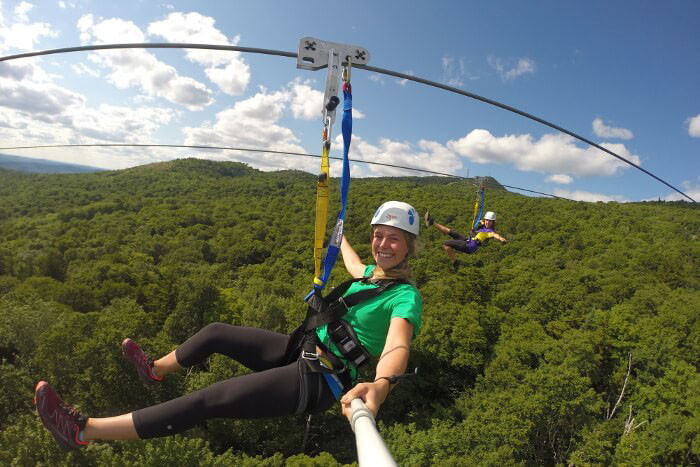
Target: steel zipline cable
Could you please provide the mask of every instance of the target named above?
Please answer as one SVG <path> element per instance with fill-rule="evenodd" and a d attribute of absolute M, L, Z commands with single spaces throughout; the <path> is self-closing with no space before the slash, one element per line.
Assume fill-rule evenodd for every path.
<path fill-rule="evenodd" d="M 357 65 L 353 64 L 353 68 L 361 69 L 423 84 L 441 89 L 461 95 L 507 110 L 571 136 L 616 158 L 652 177 L 691 201 L 696 201 L 677 188 L 645 169 L 610 150 L 590 140 L 564 128 L 528 113 L 502 103 L 454 87 L 411 75 L 368 65 Z M 124 44 L 103 44 L 53 49 L 31 52 L 0 57 L 0 62 L 23 58 L 62 53 L 115 49 L 144 48 L 161 48 L 200 49 L 230 51 L 261 54 L 296 58 L 298 54 L 294 52 L 290 52 L 268 49 L 245 47 L 226 45 L 185 43 L 128 43 Z"/>
<path fill-rule="evenodd" d="M 177 148 L 211 150 L 235 151 L 299 156 L 317 158 L 321 158 L 321 155 L 294 152 L 263 149 L 245 148 L 221 146 L 195 145 L 159 144 L 126 143 L 96 143 L 92 144 L 61 144 L 43 145 L 0 147 L 0 150 L 37 149 L 46 148 L 66 148 L 89 147 L 132 147 Z M 419 172 L 465 180 L 469 183 L 476 185 L 483 182 L 476 183 L 467 177 L 424 169 L 397 165 L 393 164 L 361 160 L 350 158 L 349 161 L 371 165 L 376 165 Z M 496 184 L 486 181 L 484 185 L 491 188 L 508 188 L 537 194 L 565 200 L 574 201 L 560 196 L 513 186 L 502 184 Z M 338 160 L 342 160 L 342 157 L 329 156 L 330 159 Z"/>

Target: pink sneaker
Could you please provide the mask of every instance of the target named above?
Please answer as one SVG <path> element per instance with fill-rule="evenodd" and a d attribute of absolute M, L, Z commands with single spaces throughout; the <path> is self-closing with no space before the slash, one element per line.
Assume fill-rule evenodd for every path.
<path fill-rule="evenodd" d="M 144 383 L 150 384 L 162 381 L 163 377 L 156 376 L 153 370 L 153 361 L 141 348 L 138 344 L 129 338 L 126 338 L 122 343 L 122 350 L 126 359 L 134 365 L 140 377 Z"/>
<path fill-rule="evenodd" d="M 36 385 L 34 402 L 38 413 L 42 422 L 51 433 L 59 445 L 65 450 L 72 450 L 89 444 L 89 442 L 79 440 L 79 433 L 84 428 L 88 417 L 83 415 L 75 408 L 66 404 L 47 382 L 41 381 Z"/>

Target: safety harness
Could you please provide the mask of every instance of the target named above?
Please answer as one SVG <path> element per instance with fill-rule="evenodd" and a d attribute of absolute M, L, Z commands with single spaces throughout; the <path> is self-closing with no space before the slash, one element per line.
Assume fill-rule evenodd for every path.
<path fill-rule="evenodd" d="M 370 354 L 364 349 L 351 326 L 342 317 L 354 306 L 378 296 L 385 291 L 404 281 L 391 279 L 370 281 L 369 277 L 350 279 L 344 282 L 330 292 L 327 296 L 323 297 L 320 290 L 315 289 L 308 303 L 307 313 L 303 323 L 291 334 L 286 353 L 287 364 L 297 361 L 302 384 L 296 414 L 306 411 L 309 404 L 310 373 L 322 373 L 337 400 L 351 387 L 352 383 L 348 366 L 317 338 L 316 329 L 324 325 L 328 324 L 328 335 L 348 363 L 356 368 L 362 367 L 371 360 Z M 371 283 L 376 286 L 343 296 L 354 282 Z M 321 394 L 320 387 L 316 394 Z M 319 385 L 324 381 L 319 379 Z M 317 347 L 323 351 L 318 351 Z"/>

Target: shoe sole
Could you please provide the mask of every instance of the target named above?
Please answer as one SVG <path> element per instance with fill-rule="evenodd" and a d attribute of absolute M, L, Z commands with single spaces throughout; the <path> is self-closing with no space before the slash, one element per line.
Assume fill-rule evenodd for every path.
<path fill-rule="evenodd" d="M 39 406 L 37 402 L 37 395 L 42 388 L 49 385 L 44 381 L 40 381 L 35 387 L 35 392 L 34 401 L 37 412 L 43 424 L 46 428 L 52 435 L 61 448 L 67 451 L 76 450 L 78 447 L 69 442 L 64 439 L 64 435 L 56 430 L 50 422 L 44 415 L 40 409 L 39 411 Z"/>

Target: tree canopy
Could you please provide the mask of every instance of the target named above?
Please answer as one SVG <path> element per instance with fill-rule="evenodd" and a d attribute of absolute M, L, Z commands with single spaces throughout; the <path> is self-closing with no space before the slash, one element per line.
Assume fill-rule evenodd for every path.
<path fill-rule="evenodd" d="M 315 176 L 300 171 L 260 172 L 242 164 L 186 159 L 123 170 L 86 174 L 26 174 L 0 169 L 0 463 L 7 465 L 309 465 L 339 465 L 355 462 L 354 437 L 338 406 L 315 418 L 306 452 L 300 452 L 306 422 L 303 417 L 246 421 L 217 419 L 173 438 L 146 441 L 95 443 L 78 452 L 62 453 L 33 411 L 32 390 L 38 379 L 48 380 L 64 398 L 90 416 L 114 415 L 163 401 L 249 370 L 225 357 L 215 356 L 192 371 L 168 377 L 162 385 L 146 388 L 121 356 L 119 345 L 125 336 L 134 338 L 155 356 L 167 353 L 205 324 L 219 321 L 289 333 L 305 316 L 304 296 L 312 286 Z M 440 245 L 447 238 L 435 230 L 422 228 L 423 249 L 412 263 L 425 304 L 423 327 L 412 348 L 410 365 L 420 367 L 419 377 L 404 380 L 383 406 L 377 420 L 389 448 L 400 465 L 694 465 L 700 462 L 700 377 L 698 371 L 700 340 L 699 211 L 696 204 L 683 202 L 591 203 L 528 197 L 487 187 L 486 208 L 498 214 L 496 230 L 510 241 L 481 247 L 476 254 L 459 256 L 463 266 L 454 274 Z M 345 232 L 360 256 L 371 263 L 368 222 L 377 206 L 392 198 L 413 204 L 421 215 L 428 208 L 437 221 L 465 234 L 473 212 L 474 181 L 434 177 L 353 179 Z M 339 207 L 339 180 L 331 180 L 331 207 Z M 349 277 L 340 264 L 334 271 L 331 286 Z"/>

